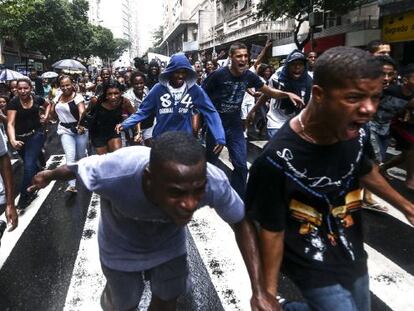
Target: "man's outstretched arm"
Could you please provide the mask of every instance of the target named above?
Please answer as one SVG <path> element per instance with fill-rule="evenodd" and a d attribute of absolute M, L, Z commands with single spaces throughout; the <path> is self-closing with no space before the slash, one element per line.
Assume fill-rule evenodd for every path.
<path fill-rule="evenodd" d="M 264 277 L 264 283 L 267 291 L 274 297 L 278 294 L 278 283 L 280 268 L 282 262 L 284 249 L 284 231 L 278 232 L 270 231 L 262 228 L 259 233 L 259 236 L 261 248 L 262 268 Z"/>
<path fill-rule="evenodd" d="M 251 306 L 253 311 L 272 310 L 279 310 L 279 306 L 276 300 L 276 295 L 272 295 L 266 288 L 266 279 L 263 275 L 262 263 L 261 259 L 257 233 L 253 223 L 245 217 L 241 222 L 232 225 L 238 245 L 244 260 L 251 281 L 252 291 Z"/>
<path fill-rule="evenodd" d="M 30 192 L 36 191 L 36 190 L 44 188 L 52 181 L 55 180 L 61 180 L 65 181 L 74 179 L 76 178 L 76 174 L 75 173 L 71 171 L 67 165 L 64 165 L 59 167 L 52 170 L 48 170 L 42 171 L 38 173 L 34 176 L 32 180 L 32 184 L 27 190 Z"/>
<path fill-rule="evenodd" d="M 406 199 L 395 190 L 385 179 L 381 174 L 377 165 L 374 165 L 371 171 L 367 174 L 360 178 L 360 180 L 363 186 L 395 207 L 401 211 L 406 217 L 411 224 L 414 225 L 414 204 Z"/>
<path fill-rule="evenodd" d="M 15 229 L 18 224 L 18 218 L 16 209 L 14 203 L 13 179 L 13 172 L 11 163 L 9 155 L 7 154 L 0 156 L 0 173 L 3 180 L 6 198 L 6 205 L 5 214 L 7 221 L 11 226 L 10 231 Z"/>

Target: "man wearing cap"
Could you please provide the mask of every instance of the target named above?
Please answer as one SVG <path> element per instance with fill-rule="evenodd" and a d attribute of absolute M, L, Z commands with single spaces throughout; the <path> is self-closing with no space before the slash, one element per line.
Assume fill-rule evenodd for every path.
<path fill-rule="evenodd" d="M 270 79 L 269 84 L 273 88 L 293 93 L 302 99 L 305 104 L 309 101 L 311 92 L 312 82 L 312 78 L 308 73 L 306 56 L 298 50 L 293 50 L 287 57 L 284 66 L 275 72 Z M 292 104 L 290 100 L 283 99 L 272 99 L 270 103 L 269 110 L 267 114 L 267 127 L 269 139 L 282 127 L 282 125 L 289 119 L 298 114 L 302 107 L 298 107 Z M 261 105 L 265 104 L 269 98 L 265 94 L 259 98 L 259 99 L 251 111 L 248 117 L 248 121 L 254 120 L 254 115 Z"/>

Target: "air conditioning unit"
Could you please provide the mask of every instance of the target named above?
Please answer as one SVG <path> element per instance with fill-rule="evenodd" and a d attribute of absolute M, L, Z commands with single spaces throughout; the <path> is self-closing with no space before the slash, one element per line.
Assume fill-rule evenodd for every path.
<path fill-rule="evenodd" d="M 311 12 L 309 15 L 309 26 L 311 27 L 323 25 L 323 21 L 324 17 L 323 16 L 323 12 Z"/>

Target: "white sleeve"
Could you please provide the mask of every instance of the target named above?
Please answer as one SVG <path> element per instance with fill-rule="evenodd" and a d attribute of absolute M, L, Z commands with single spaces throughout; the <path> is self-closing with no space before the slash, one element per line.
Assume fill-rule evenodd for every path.
<path fill-rule="evenodd" d="M 6 155 L 8 150 L 7 147 L 7 140 L 4 129 L 4 127 L 1 123 L 0 128 L 0 156 Z"/>
<path fill-rule="evenodd" d="M 77 94 L 74 99 L 76 105 L 78 105 L 80 103 L 85 101 L 85 100 L 83 96 L 84 95 L 78 94 Z"/>

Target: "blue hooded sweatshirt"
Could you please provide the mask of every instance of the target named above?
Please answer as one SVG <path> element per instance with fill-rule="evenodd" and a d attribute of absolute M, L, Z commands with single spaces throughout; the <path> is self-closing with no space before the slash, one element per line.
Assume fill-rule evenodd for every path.
<path fill-rule="evenodd" d="M 156 123 L 153 132 L 154 138 L 163 133 L 169 131 L 182 131 L 192 133 L 192 116 L 195 109 L 199 111 L 203 116 L 217 144 L 225 144 L 225 136 L 220 117 L 210 99 L 200 86 L 196 85 L 197 76 L 186 56 L 181 52 L 172 56 L 164 72 L 160 74 L 159 81 L 151 90 L 147 96 L 143 101 L 139 109 L 122 123 L 124 130 L 129 129 L 152 115 L 156 115 Z M 183 69 L 187 70 L 186 82 L 187 86 L 179 101 L 175 101 L 167 85 L 170 79 L 171 74 L 179 69 Z"/>
<path fill-rule="evenodd" d="M 306 56 L 302 52 L 298 50 L 294 50 L 287 56 L 285 65 L 283 67 L 280 75 L 278 79 L 279 84 L 283 87 L 283 90 L 294 93 L 303 99 L 306 105 L 309 102 L 311 94 L 312 82 L 312 77 L 308 73 Z M 297 60 L 304 61 L 305 67 L 304 71 L 297 81 L 289 77 L 289 64 Z M 287 101 L 289 100 L 283 99 Z"/>

